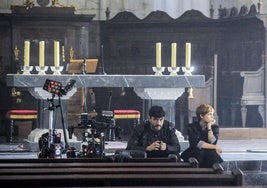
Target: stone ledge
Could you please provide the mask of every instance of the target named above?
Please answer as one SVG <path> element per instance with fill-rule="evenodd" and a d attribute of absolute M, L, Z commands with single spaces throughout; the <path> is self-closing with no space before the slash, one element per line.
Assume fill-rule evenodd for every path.
<path fill-rule="evenodd" d="M 220 140 L 241 140 L 258 139 L 267 139 L 267 128 L 220 128 Z"/>

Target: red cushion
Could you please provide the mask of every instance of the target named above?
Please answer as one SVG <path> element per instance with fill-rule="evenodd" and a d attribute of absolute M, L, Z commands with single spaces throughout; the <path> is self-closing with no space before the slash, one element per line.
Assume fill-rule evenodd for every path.
<path fill-rule="evenodd" d="M 140 112 L 136 110 L 114 110 L 114 114 L 116 115 L 121 114 L 140 114 Z"/>
<path fill-rule="evenodd" d="M 140 112 L 136 110 L 114 110 L 114 119 L 139 119 L 140 117 Z"/>
<path fill-rule="evenodd" d="M 15 109 L 17 110 L 12 110 L 8 111 L 8 115 L 37 115 L 37 110 L 19 110 Z"/>
<path fill-rule="evenodd" d="M 13 119 L 24 119 L 26 120 L 29 119 L 27 120 L 32 119 L 37 119 L 37 110 L 22 110 L 16 109 L 14 110 L 9 110 L 6 115 L 6 118 Z"/>

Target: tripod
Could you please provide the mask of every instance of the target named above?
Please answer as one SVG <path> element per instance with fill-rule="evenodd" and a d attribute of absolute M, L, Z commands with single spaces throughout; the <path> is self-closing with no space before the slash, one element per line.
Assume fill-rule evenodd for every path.
<path fill-rule="evenodd" d="M 61 97 L 62 95 L 66 95 L 68 91 L 72 88 L 75 82 L 75 80 L 71 80 L 64 89 L 61 84 L 61 83 L 55 81 L 47 80 L 43 88 L 43 89 L 48 91 L 48 92 L 52 93 L 52 97 L 51 99 L 47 99 L 49 103 L 48 109 L 49 111 L 49 129 L 48 133 L 43 134 L 39 139 L 39 147 L 40 151 L 38 154 L 38 158 L 62 158 L 63 148 L 61 141 L 61 133 L 58 133 L 55 128 L 54 115 L 55 109 L 59 107 L 60 108 L 62 125 L 64 137 L 65 146 L 65 150 L 69 148 L 69 146 L 67 140 L 66 130 L 64 120 L 63 114 Z M 59 100 L 59 104 L 55 106 L 54 99 L 57 94 Z"/>

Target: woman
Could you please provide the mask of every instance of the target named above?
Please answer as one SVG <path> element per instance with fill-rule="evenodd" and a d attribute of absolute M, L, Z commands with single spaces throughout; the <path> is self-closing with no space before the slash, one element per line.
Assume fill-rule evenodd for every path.
<path fill-rule="evenodd" d="M 214 112 L 214 108 L 207 104 L 201 104 L 196 110 L 196 114 L 198 121 L 189 124 L 187 130 L 189 143 L 189 147 L 181 154 L 181 158 L 186 162 L 191 157 L 195 157 L 199 163 L 199 167 L 208 168 L 212 167 L 216 163 L 220 163 L 224 160 L 220 157 L 220 153 L 222 152 L 221 148 L 216 145 L 218 140 L 219 132 L 219 126 L 215 124 Z"/>

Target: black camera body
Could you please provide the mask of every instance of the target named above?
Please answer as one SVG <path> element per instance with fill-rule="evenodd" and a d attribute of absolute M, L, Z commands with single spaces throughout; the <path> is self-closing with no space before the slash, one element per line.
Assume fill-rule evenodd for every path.
<path fill-rule="evenodd" d="M 39 148 L 40 152 L 38 154 L 38 158 L 61 158 L 62 156 L 62 148 L 61 137 L 61 133 L 57 133 L 54 131 L 53 130 L 52 137 L 51 139 L 50 136 L 48 132 L 43 134 L 39 139 L 38 142 L 39 144 Z M 50 142 L 50 139 L 54 140 L 52 141 L 54 142 Z"/>
<path fill-rule="evenodd" d="M 77 157 L 84 158 L 102 158 L 105 156 L 104 149 L 105 135 L 103 130 L 107 129 L 105 123 L 100 123 L 95 121 L 95 119 L 92 119 L 88 117 L 88 113 L 81 113 L 80 117 L 81 121 L 78 125 L 79 126 L 72 126 L 68 127 L 69 134 L 69 138 L 71 139 L 74 132 L 74 129 L 83 129 L 82 137 L 81 148 L 77 155 Z"/>
<path fill-rule="evenodd" d="M 90 128 L 83 131 L 83 137 L 81 145 L 81 149 L 78 155 L 78 157 L 95 158 L 102 158 L 105 156 L 104 149 L 104 133 L 100 132 L 99 132 L 95 129 Z"/>

